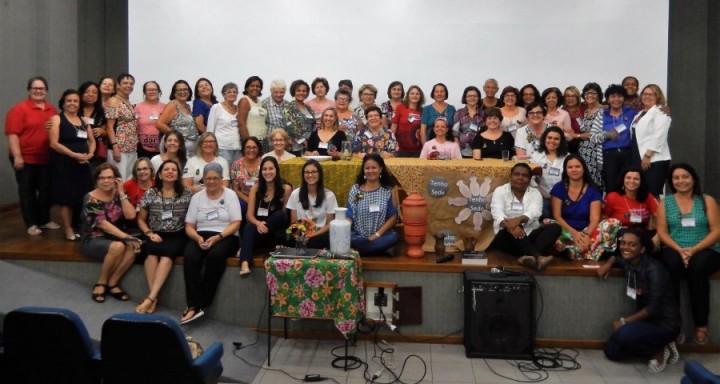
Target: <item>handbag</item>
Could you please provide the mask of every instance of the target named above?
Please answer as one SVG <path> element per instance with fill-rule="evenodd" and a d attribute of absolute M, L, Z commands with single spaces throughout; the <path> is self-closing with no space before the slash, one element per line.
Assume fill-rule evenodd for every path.
<path fill-rule="evenodd" d="M 96 137 L 96 148 L 94 156 L 95 159 L 103 161 L 107 160 L 107 158 L 108 148 L 104 138 L 100 137 Z"/>
<path fill-rule="evenodd" d="M 186 340 L 193 360 L 197 359 L 204 351 L 204 350 L 200 343 L 192 339 L 192 337 L 188 336 L 187 335 Z"/>

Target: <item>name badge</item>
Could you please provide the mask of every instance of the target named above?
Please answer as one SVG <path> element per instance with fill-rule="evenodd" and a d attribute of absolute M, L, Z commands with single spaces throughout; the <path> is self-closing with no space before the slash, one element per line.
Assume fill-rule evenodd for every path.
<path fill-rule="evenodd" d="M 320 142 L 318 145 L 319 148 L 323 149 L 327 149 L 328 147 L 328 143 L 326 143 Z M 304 142 L 304 139 L 303 140 Z"/>
<path fill-rule="evenodd" d="M 627 128 L 624 124 L 621 124 L 617 126 L 613 129 L 618 133 L 621 133 L 628 129 Z"/>
<path fill-rule="evenodd" d="M 473 123 L 471 123 L 469 127 L 470 130 L 474 132 L 476 132 L 478 128 L 478 125 Z"/>
<path fill-rule="evenodd" d="M 159 116 L 156 114 L 150 114 L 148 118 L 150 119 L 148 120 L 158 120 Z"/>
<path fill-rule="evenodd" d="M 549 172 L 548 170 L 549 175 L 554 176 L 559 176 L 561 175 L 561 171 L 560 168 L 552 167 L 550 167 Z"/>
<path fill-rule="evenodd" d="M 372 133 L 368 130 L 367 132 L 366 130 L 364 135 L 369 138 L 372 138 L 373 137 Z"/>
<path fill-rule="evenodd" d="M 301 144 L 305 142 L 306 140 L 305 138 L 301 138 L 296 141 L 297 144 Z M 325 143 L 320 143 L 320 145 L 321 145 Z"/>
<path fill-rule="evenodd" d="M 245 180 L 245 186 L 249 186 L 251 187 L 255 185 L 255 180 L 253 179 L 249 179 Z"/>
<path fill-rule="evenodd" d="M 236 119 L 232 119 L 230 123 L 233 128 L 237 127 L 238 124 Z"/>
<path fill-rule="evenodd" d="M 634 300 L 636 300 L 637 294 L 636 289 L 631 287 L 628 283 L 628 285 L 626 291 L 627 296 Z"/>
<path fill-rule="evenodd" d="M 682 217 L 681 220 L 681 226 L 684 227 L 694 227 L 696 226 L 696 222 L 694 217 Z"/>
<path fill-rule="evenodd" d="M 380 205 L 378 204 L 370 204 L 369 207 L 369 212 L 373 213 L 374 212 L 380 212 Z"/>
<path fill-rule="evenodd" d="M 517 126 L 516 124 L 512 124 L 508 126 L 508 132 L 512 132 L 517 130 Z"/>
<path fill-rule="evenodd" d="M 630 216 L 630 222 L 633 223 L 642 223 L 642 217 L 640 214 L 636 213 L 631 213 Z"/>
<path fill-rule="evenodd" d="M 172 218 L 172 211 L 170 210 L 163 210 L 161 214 L 161 220 L 168 220 Z"/>
<path fill-rule="evenodd" d="M 259 207 L 257 211 L 257 216 L 266 217 L 269 215 L 269 211 L 268 208 L 265 208 Z"/>
<path fill-rule="evenodd" d="M 80 130 L 76 130 L 76 137 L 84 139 L 87 139 L 88 135 L 86 130 L 82 129 L 78 129 Z"/>
<path fill-rule="evenodd" d="M 575 119 L 577 120 L 576 121 L 579 126 L 582 126 L 582 119 L 583 118 L 579 117 Z"/>
<path fill-rule="evenodd" d="M 524 204 L 519 202 L 513 202 L 511 205 L 511 210 L 514 211 L 523 211 L 524 209 Z"/>
<path fill-rule="evenodd" d="M 219 212 L 216 210 L 214 210 L 207 213 L 206 217 L 208 221 L 217 220 L 219 219 Z"/>
<path fill-rule="evenodd" d="M 140 118 L 139 114 L 136 113 L 135 115 L 135 119 L 138 120 Z"/>
<path fill-rule="evenodd" d="M 94 118 L 90 117 L 82 117 L 83 122 L 88 125 L 94 125 L 95 121 Z"/>
<path fill-rule="evenodd" d="M 408 116 L 408 120 L 411 124 L 412 123 L 416 120 L 417 120 L 415 115 L 411 114 Z"/>

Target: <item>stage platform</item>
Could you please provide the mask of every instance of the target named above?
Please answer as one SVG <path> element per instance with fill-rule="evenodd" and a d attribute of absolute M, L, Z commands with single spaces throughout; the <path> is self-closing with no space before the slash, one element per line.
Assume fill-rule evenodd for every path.
<path fill-rule="evenodd" d="M 497 265 L 534 275 L 539 287 L 537 309 L 542 312 L 537 325 L 537 344 L 543 346 L 553 346 L 599 348 L 609 335 L 611 321 L 631 312 L 634 306 L 624 294 L 625 281 L 620 270 L 613 270 L 606 282 L 596 278 L 594 269 L 587 268 L 580 261 L 558 260 L 542 274 L 515 265 L 513 257 L 497 253 L 488 253 L 488 266 L 469 266 L 461 264 L 459 254 L 451 262 L 436 264 L 434 254 L 426 253 L 425 257 L 417 259 L 405 256 L 405 245 L 395 247 L 393 256 L 363 257 L 364 281 L 395 283 L 400 287 L 422 287 L 422 324 L 401 327 L 398 333 L 391 333 L 386 327 L 381 331 L 383 338 L 409 341 L 461 343 L 464 325 L 463 291 L 463 270 L 488 271 Z M 0 207 L 0 259 L 77 281 L 88 286 L 87 295 L 76 298 L 80 300 L 90 300 L 90 291 L 99 272 L 100 264 L 81 255 L 77 249 L 77 243 L 65 240 L 62 230 L 48 231 L 39 236 L 26 235 L 17 206 Z M 215 302 L 208 311 L 208 317 L 227 323 L 250 328 L 265 328 L 264 312 L 267 302 L 263 265 L 263 252 L 256 255 L 252 274 L 246 278 L 239 277 L 238 258 L 228 258 L 228 267 L 219 287 Z M 185 306 L 185 289 L 182 270 L 182 258 L 178 258 L 160 297 L 161 304 L 177 310 L 178 317 Z M 288 321 L 290 334 L 295 337 L 317 337 L 337 338 L 341 335 L 335 331 L 332 322 L 301 321 Z M 138 301 L 147 291 L 142 265 L 134 265 L 122 283 L 133 299 Z M 711 326 L 720 323 L 720 276 L 717 272 L 711 280 Z M 689 344 L 684 347 L 694 351 L 720 352 L 720 335 L 711 331 L 711 343 L 702 347 Z M 282 320 L 276 318 L 273 322 L 273 332 L 281 332 Z M 684 327 L 688 340 L 692 340 L 692 326 L 685 321 Z M 688 300 L 683 300 L 683 318 L 689 318 Z"/>

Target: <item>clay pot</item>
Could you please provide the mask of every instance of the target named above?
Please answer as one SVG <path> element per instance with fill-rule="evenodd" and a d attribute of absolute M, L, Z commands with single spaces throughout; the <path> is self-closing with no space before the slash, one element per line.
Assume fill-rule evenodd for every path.
<path fill-rule="evenodd" d="M 402 208 L 404 231 L 404 240 L 408 246 L 407 257 L 420 258 L 424 257 L 424 252 L 422 248 L 425 241 L 425 236 L 427 232 L 427 217 L 428 215 L 427 204 L 423 196 L 417 192 L 413 192 L 402 202 Z"/>

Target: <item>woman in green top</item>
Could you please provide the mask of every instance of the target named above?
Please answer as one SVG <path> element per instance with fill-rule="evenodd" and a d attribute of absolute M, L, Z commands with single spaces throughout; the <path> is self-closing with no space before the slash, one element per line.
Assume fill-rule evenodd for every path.
<path fill-rule="evenodd" d="M 718 245 L 720 238 L 720 215 L 716 201 L 712 197 L 702 194 L 699 177 L 693 167 L 684 163 L 671 165 L 668 179 L 672 193 L 659 205 L 657 215 L 658 219 L 657 228 L 658 235 L 664 246 L 661 252 L 661 260 L 667 268 L 675 289 L 676 297 L 679 301 L 679 284 L 682 277 L 687 277 L 693 316 L 696 328 L 695 341 L 699 344 L 706 344 L 709 339 L 708 325 L 709 303 L 709 276 L 720 268 L 720 255 Z"/>

